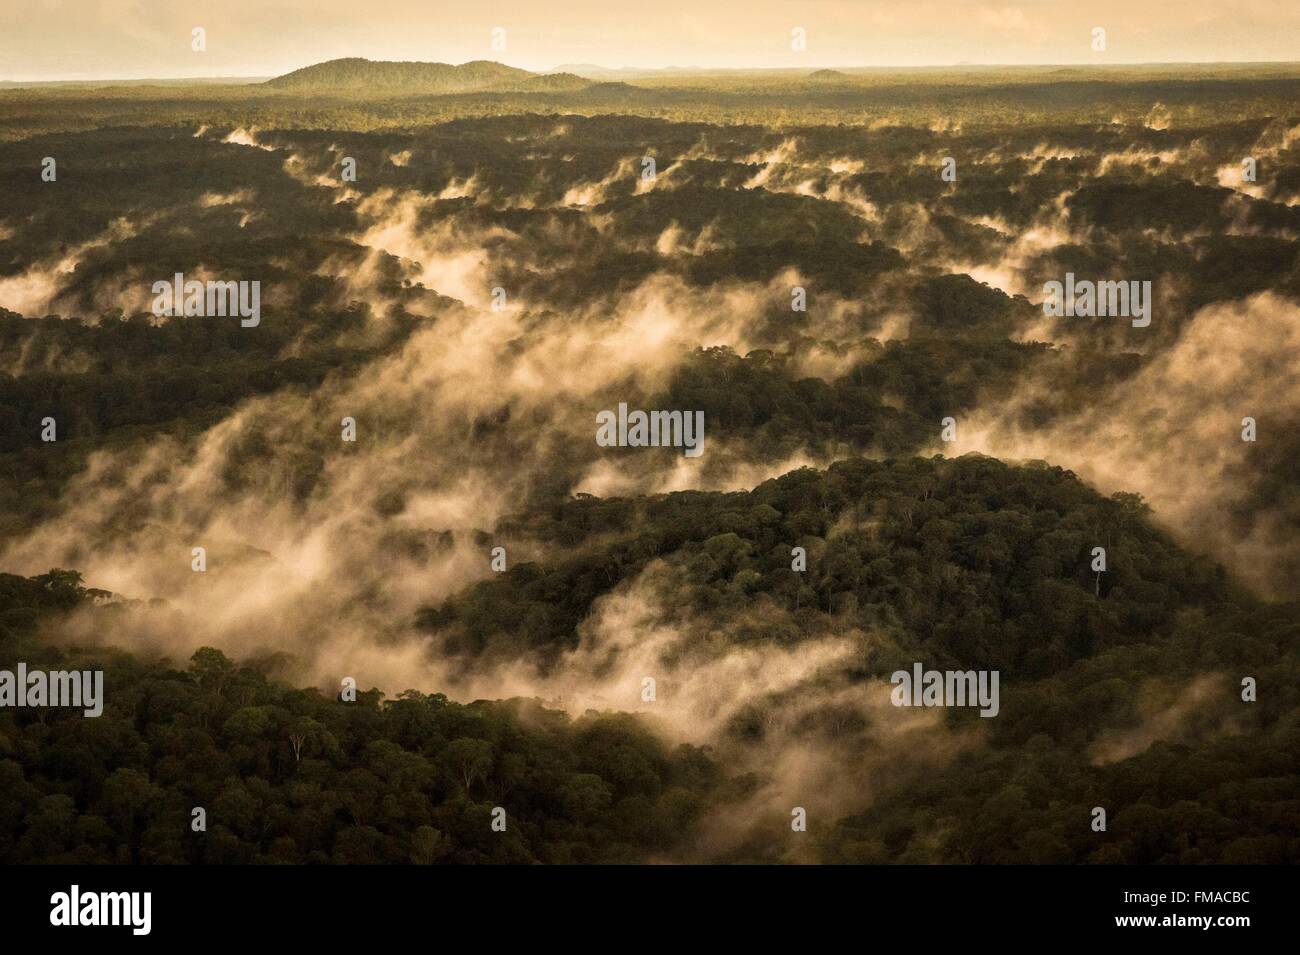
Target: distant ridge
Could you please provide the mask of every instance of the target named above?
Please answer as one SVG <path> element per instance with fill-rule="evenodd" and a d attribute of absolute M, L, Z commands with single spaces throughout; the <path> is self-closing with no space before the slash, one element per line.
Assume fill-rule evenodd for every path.
<path fill-rule="evenodd" d="M 373 90 L 454 93 L 518 86 L 537 77 L 531 72 L 491 61 L 477 60 L 458 65 L 432 62 L 398 61 L 374 61 L 362 58 L 342 58 L 311 65 L 267 81 L 265 85 L 275 89 L 294 91 L 356 91 Z"/>
<path fill-rule="evenodd" d="M 511 88 L 526 91 L 564 92 L 581 90 L 591 87 L 594 81 L 568 72 L 561 72 L 529 76 L 517 82 L 510 82 Z"/>

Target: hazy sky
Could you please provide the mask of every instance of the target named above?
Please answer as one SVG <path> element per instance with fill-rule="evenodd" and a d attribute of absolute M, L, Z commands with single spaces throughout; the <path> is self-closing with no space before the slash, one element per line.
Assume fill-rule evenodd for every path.
<path fill-rule="evenodd" d="M 1290 0 L 909 0 L 483 0 L 450 3 L 440 0 L 0 0 L 0 80 L 273 75 L 326 59 L 345 56 L 454 62 L 486 58 L 536 70 L 577 63 L 610 66 L 798 67 L 947 65 L 957 63 L 1060 63 L 1300 60 L 1300 4 Z M 1097 55 L 1090 48 L 1090 30 L 1098 25 L 1107 29 L 1107 53 Z M 791 30 L 799 26 L 807 32 L 807 51 L 791 51 Z M 191 29 L 206 29 L 207 52 L 191 51 Z M 490 49 L 492 28 L 506 29 L 506 51 Z"/>

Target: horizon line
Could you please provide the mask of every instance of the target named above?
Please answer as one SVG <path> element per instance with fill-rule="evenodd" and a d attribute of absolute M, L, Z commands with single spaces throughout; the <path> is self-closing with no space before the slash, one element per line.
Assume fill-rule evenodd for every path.
<path fill-rule="evenodd" d="M 542 75 L 586 68 L 614 73 L 696 73 L 815 72 L 821 70 L 874 71 L 1011 69 L 1058 68 L 1077 68 L 1101 70 L 1128 67 L 1212 67 L 1257 66 L 1300 67 L 1300 60 L 1183 60 L 1153 61 L 1136 60 L 1100 63 L 1088 61 L 1020 62 L 959 62 L 955 63 L 779 66 L 627 66 L 609 67 L 594 63 L 567 63 L 540 69 L 513 67 Z M 139 75 L 101 75 L 67 74 L 55 77 L 0 77 L 0 85 L 35 85 L 81 83 L 116 83 L 253 82 L 274 79 L 287 73 L 266 73 L 174 76 Z M 512 65 L 502 61 L 479 58 L 456 63 L 431 60 L 378 60 L 367 57 L 349 56 L 316 61 L 287 71 L 288 73 L 337 60 L 364 60 L 377 63 L 413 63 L 461 66 L 474 62 L 490 62 L 505 66 Z"/>

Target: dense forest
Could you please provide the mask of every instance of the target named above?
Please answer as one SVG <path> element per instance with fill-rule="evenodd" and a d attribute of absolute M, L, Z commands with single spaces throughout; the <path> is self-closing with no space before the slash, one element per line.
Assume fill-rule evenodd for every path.
<path fill-rule="evenodd" d="M 152 81 L 119 84 L 67 83 L 40 84 L 0 83 L 0 138 L 19 138 L 45 132 L 153 124 L 308 128 L 326 131 L 407 130 L 466 117 L 515 117 L 523 114 L 635 116 L 716 124 L 747 123 L 778 129 L 815 123 L 824 127 L 890 125 L 929 128 L 937 123 L 991 126 L 1094 124 L 1141 122 L 1158 102 L 1180 119 L 1283 115 L 1293 108 L 1300 77 L 1291 64 L 1110 65 L 1099 67 L 979 67 L 899 70 L 871 69 L 844 71 L 834 80 L 806 70 L 738 70 L 695 73 L 585 70 L 574 66 L 563 81 L 482 61 L 460 64 L 402 64 L 439 70 L 388 73 L 387 64 L 347 59 L 307 67 L 267 81 L 239 83 Z"/>
<path fill-rule="evenodd" d="M 1300 862 L 1300 738 L 1296 607 L 1262 605 L 1149 527 L 1144 506 L 1130 495 L 1103 500 L 1057 468 L 1012 469 L 986 458 L 835 465 L 828 473 L 796 472 L 744 494 L 681 493 L 648 501 L 577 499 L 532 529 L 583 554 L 556 566 L 521 565 L 420 616 L 448 655 L 542 652 L 556 667 L 593 602 L 654 560 L 669 560 L 692 584 L 675 598 L 719 630 L 757 600 L 765 626 L 730 632 L 726 641 L 796 643 L 827 627 L 869 626 L 873 637 L 838 677 L 862 688 L 914 658 L 944 666 L 1000 668 L 1008 692 L 984 744 L 931 775 L 897 768 L 869 812 L 812 828 L 809 848 L 757 825 L 724 855 L 733 862 L 813 857 L 833 862 Z M 348 703 L 268 677 L 277 664 L 270 656 L 237 665 L 216 649 L 202 648 L 182 665 L 49 645 L 40 634 L 56 631 L 61 614 L 137 614 L 130 604 L 100 604 L 73 571 L 53 571 L 33 578 L 2 576 L 2 664 L 107 670 L 109 706 L 97 721 L 58 711 L 6 711 L 0 729 L 6 810 L 0 853 L 6 861 L 179 862 L 584 862 L 698 858 L 712 822 L 761 792 L 761 777 L 729 774 L 709 748 L 665 744 L 642 717 L 591 711 L 575 720 L 532 699 L 458 705 L 439 693 L 367 691 Z M 800 714 L 796 732 L 808 744 L 871 748 L 879 717 L 829 704 Z M 732 717 L 718 748 L 767 751 L 774 712 L 789 704 L 777 695 L 752 700 Z M 1110 539 L 1118 571 L 1102 590 L 1085 570 L 1087 546 Z M 1206 687 L 1184 725 L 1151 726 L 1153 707 L 1176 707 L 1187 686 Z M 1097 755 L 1116 733 L 1151 737 L 1118 760 Z M 1094 804 L 1116 808 L 1110 831 L 1101 835 L 1080 824 Z M 790 571 L 786 540 L 809 549 L 807 575 Z M 1236 693 L 1243 673 L 1259 681 L 1259 703 L 1242 703 Z M 507 838 L 497 839 L 488 824 L 494 806 L 508 807 Z M 192 808 L 204 807 L 210 829 L 190 831 Z M 675 648 L 685 655 L 726 651 L 715 645 Z"/>
<path fill-rule="evenodd" d="M 597 862 L 1300 863 L 1300 81 L 1291 67 L 1109 68 L 534 74 L 497 64 L 382 64 L 353 58 L 315 65 L 266 83 L 0 87 L 0 668 L 103 669 L 104 715 L 40 707 L 0 707 L 0 861 L 122 863 L 592 863 Z M 999 714 L 892 706 L 891 674 L 914 666 L 1001 674 Z M 1151 323 L 1045 314 L 1044 285 L 1066 277 L 1151 283 Z M 593 438 L 599 413 L 620 406 L 702 413 L 703 455 L 672 447 L 605 447 Z M 156 313 L 151 288 L 174 277 L 260 282 L 261 322 Z"/>
<path fill-rule="evenodd" d="M 107 669 L 112 709 L 94 722 L 56 710 L 0 721 L 0 821 L 0 860 L 10 863 L 574 863 L 639 861 L 688 841 L 703 802 L 723 786 L 718 769 L 699 749 L 668 746 L 624 715 L 594 713 L 576 720 L 525 701 L 457 705 L 441 694 L 360 692 L 354 702 L 343 703 L 269 679 L 254 665 L 236 665 L 217 649 L 203 648 L 179 669 L 162 661 L 147 663 L 120 653 L 92 656 L 53 650 L 34 637 L 39 625 L 89 599 L 74 572 L 56 571 L 30 579 L 0 574 L 0 643 L 6 667 L 18 655 L 33 667 Z M 492 808 L 504 802 L 510 807 L 502 834 L 490 828 Z M 194 807 L 205 808 L 210 825 L 201 833 L 192 829 Z"/>

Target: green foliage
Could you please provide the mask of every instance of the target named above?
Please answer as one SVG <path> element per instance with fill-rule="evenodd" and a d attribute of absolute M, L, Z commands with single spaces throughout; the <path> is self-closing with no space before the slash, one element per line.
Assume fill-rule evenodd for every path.
<path fill-rule="evenodd" d="M 591 712 L 576 720 L 526 699 L 464 705 L 410 690 L 389 701 L 373 690 L 349 704 L 269 679 L 254 667 L 237 665 L 213 648 L 198 649 L 185 671 L 120 654 L 92 655 L 46 647 L 36 636 L 36 622 L 67 610 L 76 574 L 58 571 L 31 580 L 0 573 L 0 666 L 104 668 L 107 704 L 101 717 L 86 720 L 77 710 L 0 710 L 0 862 L 11 863 L 574 863 L 639 861 L 689 845 L 700 814 L 709 804 L 719 772 L 708 757 L 690 746 L 667 747 L 631 717 Z M 491 809 L 507 808 L 507 832 L 491 831 Z M 206 809 L 207 832 L 191 830 L 192 808 Z"/>
<path fill-rule="evenodd" d="M 1038 678 L 1108 648 L 1154 639 L 1168 631 L 1180 610 L 1224 601 L 1235 593 L 1217 566 L 1182 551 L 1151 525 L 1136 494 L 1103 499 L 1063 469 L 1044 466 L 1013 467 L 976 454 L 957 459 L 856 460 L 837 463 L 825 472 L 798 470 L 744 493 L 684 492 L 646 499 L 574 499 L 531 520 L 522 518 L 506 528 L 573 549 L 572 556 L 545 564 L 522 563 L 419 615 L 423 625 L 441 636 L 443 651 L 455 653 L 559 651 L 576 646 L 577 628 L 598 598 L 660 558 L 685 568 L 689 586 L 674 599 L 687 607 L 744 609 L 758 593 L 797 616 L 807 633 L 819 633 L 818 620 L 891 633 L 902 659 L 924 659 L 939 667 L 1000 669 L 1008 674 Z M 1090 571 L 1091 550 L 1098 545 L 1107 548 L 1108 572 L 1099 578 Z M 790 571 L 790 548 L 797 544 L 808 549 L 807 572 Z M 874 668 L 888 674 L 898 661 L 882 658 Z"/>
<path fill-rule="evenodd" d="M 1295 864 L 1300 861 L 1300 725 L 1295 718 L 1300 698 L 1300 637 L 1295 604 L 1264 608 L 1230 606 L 1208 613 L 1181 614 L 1168 638 L 1148 646 L 1108 649 L 1042 682 L 1003 687 L 1002 714 L 991 722 L 989 746 L 962 754 L 940 774 L 917 775 L 874 802 L 869 812 L 843 819 L 818 842 L 828 862 L 947 862 L 993 864 L 1094 863 L 1117 864 Z M 1216 700 L 1178 739 L 1154 741 L 1141 735 L 1153 713 L 1152 697 L 1211 673 Z M 1241 703 L 1238 675 L 1251 674 L 1262 689 L 1257 703 Z M 1108 756 L 1097 740 L 1123 739 L 1128 732 L 1139 742 Z M 1093 806 L 1107 808 L 1107 831 L 1095 833 L 1090 826 Z"/>

